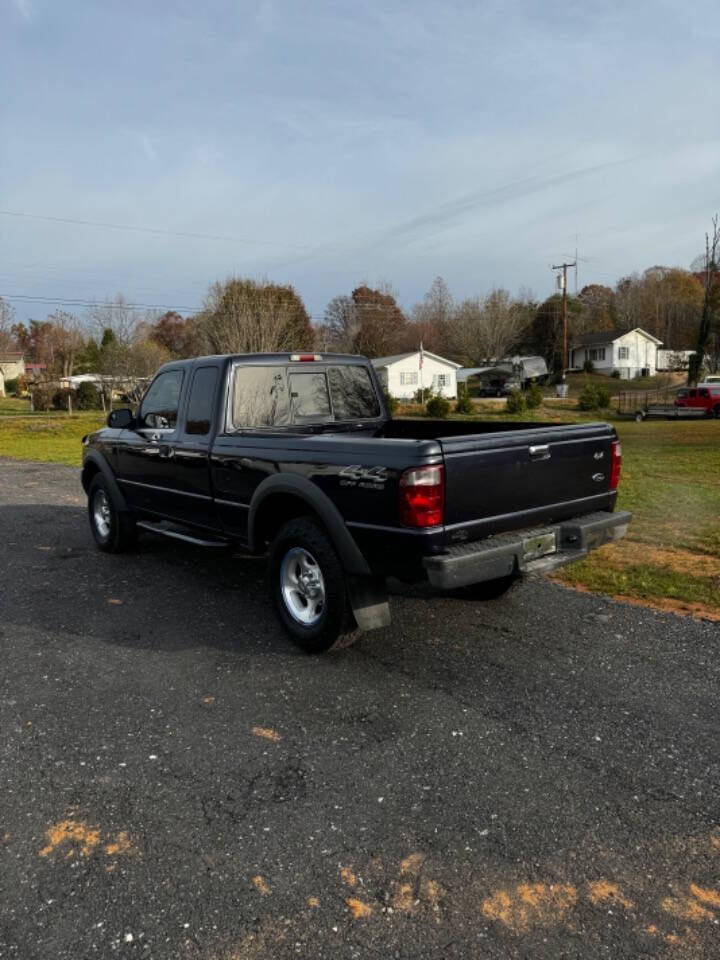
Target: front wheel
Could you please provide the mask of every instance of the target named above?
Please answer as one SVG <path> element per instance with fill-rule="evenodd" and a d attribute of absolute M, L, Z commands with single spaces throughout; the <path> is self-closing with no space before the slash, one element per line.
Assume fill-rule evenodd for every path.
<path fill-rule="evenodd" d="M 88 491 L 88 513 L 92 534 L 99 549 L 105 552 L 115 553 L 123 551 L 134 544 L 137 538 L 137 530 L 134 519 L 131 515 L 117 510 L 103 475 L 99 473 L 93 478 Z"/>
<path fill-rule="evenodd" d="M 344 569 L 332 543 L 323 528 L 311 517 L 300 517 L 288 521 L 279 531 L 270 548 L 269 567 L 270 587 L 280 621 L 294 642 L 308 653 L 324 653 L 335 646 L 348 645 L 340 642 L 341 637 L 351 632 L 353 625 L 347 597 Z"/>

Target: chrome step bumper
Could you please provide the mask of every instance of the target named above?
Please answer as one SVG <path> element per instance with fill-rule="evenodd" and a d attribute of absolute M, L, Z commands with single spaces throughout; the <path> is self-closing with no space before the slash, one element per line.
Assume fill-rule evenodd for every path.
<path fill-rule="evenodd" d="M 561 566 L 583 558 L 592 550 L 625 536 L 633 514 L 626 511 L 608 512 L 602 511 L 567 520 L 555 525 L 516 531 L 451 548 L 444 554 L 424 558 L 423 562 L 428 578 L 432 585 L 441 589 L 451 589 L 514 574 L 543 575 Z"/>

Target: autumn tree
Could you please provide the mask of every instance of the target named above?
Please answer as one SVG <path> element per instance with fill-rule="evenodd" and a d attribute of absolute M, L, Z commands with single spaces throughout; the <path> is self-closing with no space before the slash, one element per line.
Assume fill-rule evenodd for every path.
<path fill-rule="evenodd" d="M 148 339 L 152 340 L 165 349 L 167 353 L 175 357 L 186 357 L 191 355 L 190 350 L 193 338 L 192 323 L 175 311 L 167 311 L 147 326 L 146 335 Z"/>
<path fill-rule="evenodd" d="M 373 289 L 364 284 L 352 290 L 352 299 L 357 313 L 358 323 L 358 330 L 355 342 L 355 352 L 372 357 L 390 355 L 396 348 L 405 331 L 407 320 L 397 303 L 394 293 L 388 288 Z"/>
<path fill-rule="evenodd" d="M 586 332 L 599 332 L 610 331 L 615 328 L 615 293 L 610 287 L 599 284 L 591 284 L 583 287 L 578 297 L 582 308 L 580 313 L 576 318 L 576 326 L 575 333 Z"/>
<path fill-rule="evenodd" d="M 207 353 L 241 353 L 287 351 L 310 349 L 314 346 L 314 334 L 307 311 L 300 297 L 291 286 L 274 284 L 268 281 L 232 278 L 223 283 L 217 282 L 210 287 L 202 310 L 196 318 L 198 342 Z"/>
<path fill-rule="evenodd" d="M 549 369 L 559 371 L 562 367 L 562 294 L 554 294 L 537 307 L 530 334 L 530 344 L 534 352 L 545 359 Z M 582 303 L 578 298 L 567 296 L 568 347 L 572 347 L 573 336 L 578 332 L 579 321 L 582 314 Z"/>
<path fill-rule="evenodd" d="M 703 285 L 691 271 L 663 266 L 654 266 L 649 268 L 640 276 L 636 274 L 621 279 L 616 286 L 615 297 L 617 321 L 619 329 L 631 329 L 639 326 L 660 339 L 667 349 L 691 349 L 694 345 L 703 303 Z"/>

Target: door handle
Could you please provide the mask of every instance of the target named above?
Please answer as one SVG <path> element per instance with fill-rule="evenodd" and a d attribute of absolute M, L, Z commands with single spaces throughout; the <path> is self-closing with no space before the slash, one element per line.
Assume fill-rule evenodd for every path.
<path fill-rule="evenodd" d="M 549 445 L 531 445 L 529 448 L 529 452 L 531 459 L 538 460 L 550 459 L 550 452 Z"/>
<path fill-rule="evenodd" d="M 174 455 L 174 451 L 172 447 L 168 445 L 161 445 L 158 449 L 159 457 L 165 459 L 171 459 Z"/>

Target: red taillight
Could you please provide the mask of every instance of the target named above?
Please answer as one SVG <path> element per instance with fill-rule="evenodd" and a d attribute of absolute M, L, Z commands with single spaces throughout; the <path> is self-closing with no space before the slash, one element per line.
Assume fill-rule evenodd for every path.
<path fill-rule="evenodd" d="M 622 456 L 622 446 L 620 441 L 612 441 L 610 483 L 610 490 L 616 490 L 620 480 Z"/>
<path fill-rule="evenodd" d="M 322 356 L 318 354 L 294 354 L 289 358 L 294 362 L 309 362 L 320 361 L 322 360 Z"/>
<path fill-rule="evenodd" d="M 442 525 L 444 506 L 444 469 L 442 465 L 408 469 L 401 476 L 399 486 L 399 509 L 401 524 L 411 527 L 426 527 Z"/>

